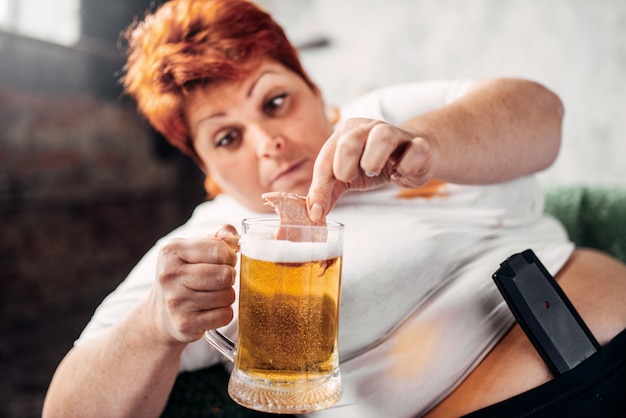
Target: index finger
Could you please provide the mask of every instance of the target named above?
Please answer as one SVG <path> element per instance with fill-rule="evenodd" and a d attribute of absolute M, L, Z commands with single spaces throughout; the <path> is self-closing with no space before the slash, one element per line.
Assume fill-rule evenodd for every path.
<path fill-rule="evenodd" d="M 175 258 L 186 264 L 197 264 L 201 263 L 214 264 L 226 264 L 234 266 L 237 261 L 237 256 L 235 251 L 223 240 L 219 238 L 209 236 L 200 238 L 188 239 L 175 238 L 161 248 L 161 254 L 166 259 Z"/>
<path fill-rule="evenodd" d="M 333 163 L 336 146 L 335 133 L 329 139 L 322 147 L 316 159 L 313 170 L 311 185 L 306 199 L 309 216 L 312 221 L 317 222 L 324 218 L 330 211 L 338 199 L 346 190 L 343 184 L 336 179 L 333 170 Z"/>
<path fill-rule="evenodd" d="M 218 230 L 213 234 L 214 237 L 220 239 L 226 243 L 232 250 L 236 252 L 239 251 L 239 241 L 241 237 L 237 232 L 236 228 L 231 225 L 224 225 Z"/>

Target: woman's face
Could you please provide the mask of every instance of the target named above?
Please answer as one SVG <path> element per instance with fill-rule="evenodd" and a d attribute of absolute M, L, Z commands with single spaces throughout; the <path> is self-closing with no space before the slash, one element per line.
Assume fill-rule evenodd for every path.
<path fill-rule="evenodd" d="M 299 76 L 275 61 L 264 60 L 250 76 L 241 80 L 229 81 L 196 89 L 185 100 L 185 112 L 195 150 L 213 179 L 224 192 L 233 196 L 250 209 L 266 212 L 271 211 L 270 207 L 263 205 L 261 194 L 271 191 L 282 191 L 306 195 L 311 181 L 313 165 L 320 148 L 332 132 L 332 127 L 326 116 L 325 108 L 320 94 L 311 89 Z"/>

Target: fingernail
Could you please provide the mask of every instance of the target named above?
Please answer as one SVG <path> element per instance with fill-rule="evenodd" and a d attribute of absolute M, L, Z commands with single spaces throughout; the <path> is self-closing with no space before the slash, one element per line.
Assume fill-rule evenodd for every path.
<path fill-rule="evenodd" d="M 316 222 L 322 219 L 323 215 L 323 209 L 321 205 L 317 203 L 314 203 L 311 207 L 309 213 L 310 219 Z"/>
<path fill-rule="evenodd" d="M 365 175 L 368 177 L 375 177 L 379 174 L 371 172 L 367 171 L 365 171 Z"/>

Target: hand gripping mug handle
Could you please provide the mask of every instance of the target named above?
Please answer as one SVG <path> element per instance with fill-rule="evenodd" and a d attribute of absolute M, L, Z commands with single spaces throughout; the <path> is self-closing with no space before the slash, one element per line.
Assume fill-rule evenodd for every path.
<path fill-rule="evenodd" d="M 234 342 L 220 332 L 216 330 L 207 330 L 204 334 L 204 339 L 214 347 L 234 364 L 237 353 Z"/>

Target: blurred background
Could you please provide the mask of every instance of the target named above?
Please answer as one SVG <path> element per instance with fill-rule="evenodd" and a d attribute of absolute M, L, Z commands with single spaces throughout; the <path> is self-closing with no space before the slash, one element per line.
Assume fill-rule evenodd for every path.
<path fill-rule="evenodd" d="M 121 280 L 155 240 L 187 219 L 196 204 L 204 199 L 201 174 L 191 161 L 167 145 L 136 112 L 133 103 L 123 96 L 118 83 L 124 59 L 118 47 L 120 32 L 144 12 L 165 2 L 144 0 L 0 0 L 0 284 L 0 417 L 39 417 L 43 398 L 54 369 L 82 329 L 97 305 Z M 358 0 L 260 0 L 260 4 L 272 12 L 301 51 L 302 60 L 330 103 L 339 104 L 370 89 L 396 83 L 443 78 L 522 77 L 540 81 L 560 95 L 566 107 L 563 148 L 557 163 L 539 176 L 544 183 L 626 185 L 626 82 L 626 2 L 617 0 Z"/>

